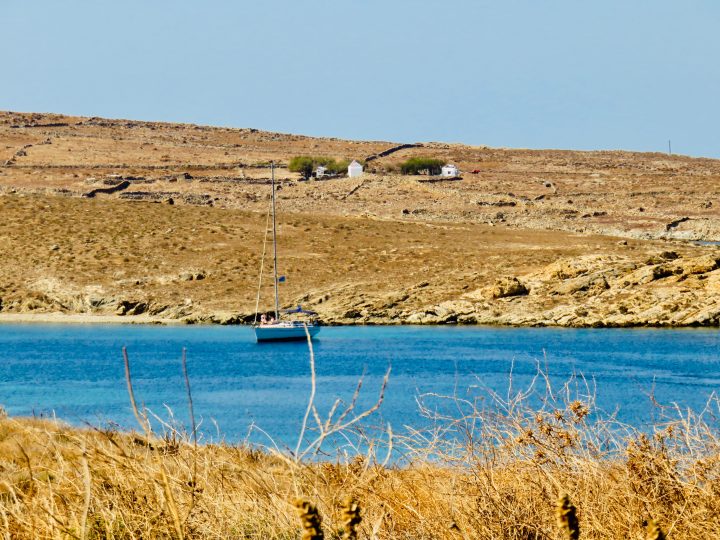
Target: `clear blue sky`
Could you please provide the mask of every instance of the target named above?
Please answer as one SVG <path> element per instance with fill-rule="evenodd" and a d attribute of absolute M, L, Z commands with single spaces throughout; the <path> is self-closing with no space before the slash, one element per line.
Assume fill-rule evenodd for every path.
<path fill-rule="evenodd" d="M 408 142 L 429 140 L 510 147 L 666 151 L 669 138 L 676 153 L 720 158 L 720 1 L 610 0 L 591 2 L 575 0 L 383 0 L 193 0 L 5 0 L 0 7 L 0 109 L 210 124 L 355 139 L 377 139 Z"/>

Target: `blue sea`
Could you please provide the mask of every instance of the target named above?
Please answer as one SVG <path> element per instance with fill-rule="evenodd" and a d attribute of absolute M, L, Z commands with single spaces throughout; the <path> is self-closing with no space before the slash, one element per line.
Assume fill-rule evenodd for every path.
<path fill-rule="evenodd" d="M 454 396 L 492 406 L 491 392 L 506 397 L 529 386 L 540 369 L 557 389 L 574 377 L 570 390 L 580 395 L 595 394 L 599 408 L 637 427 L 650 424 L 658 414 L 656 402 L 700 410 L 720 387 L 720 331 L 713 329 L 587 329 L 370 326 L 323 328 L 314 344 L 317 383 L 316 402 L 319 414 L 324 417 L 337 399 L 349 404 L 359 381 L 363 379 L 356 411 L 373 405 L 379 395 L 385 373 L 391 372 L 380 411 L 366 420 L 370 425 L 391 426 L 395 434 L 429 424 L 419 410 L 419 401 L 431 409 L 452 414 L 453 402 L 437 396 Z M 309 355 L 307 343 L 256 344 L 248 327 L 0 324 L 0 405 L 11 415 L 56 417 L 72 424 L 138 430 L 128 399 L 121 349 L 127 347 L 136 398 L 158 418 L 189 426 L 188 402 L 180 355 L 185 347 L 194 408 L 203 441 L 249 442 L 292 447 L 296 441 L 311 389 Z M 545 386 L 543 377 L 535 382 L 543 395 Z"/>

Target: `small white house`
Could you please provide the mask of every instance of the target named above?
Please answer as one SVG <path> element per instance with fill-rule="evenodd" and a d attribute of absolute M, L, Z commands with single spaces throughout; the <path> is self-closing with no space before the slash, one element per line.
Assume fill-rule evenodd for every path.
<path fill-rule="evenodd" d="M 326 173 L 326 167 L 322 166 L 317 166 L 315 174 L 316 178 L 322 178 Z"/>
<path fill-rule="evenodd" d="M 441 168 L 441 176 L 446 177 L 454 177 L 459 176 L 459 172 L 458 168 L 454 165 L 450 164 L 447 164 Z"/>
<path fill-rule="evenodd" d="M 355 160 L 353 160 L 348 167 L 348 177 L 357 177 L 363 175 L 363 169 L 362 165 Z"/>

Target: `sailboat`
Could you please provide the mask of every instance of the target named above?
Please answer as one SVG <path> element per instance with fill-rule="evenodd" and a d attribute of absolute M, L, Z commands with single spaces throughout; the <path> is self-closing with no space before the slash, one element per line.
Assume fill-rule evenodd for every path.
<path fill-rule="evenodd" d="M 284 341 L 306 340 L 309 335 L 311 339 L 320 331 L 320 327 L 315 320 L 317 313 L 309 310 L 304 310 L 301 306 L 291 309 L 280 310 L 279 293 L 278 283 L 285 278 L 278 276 L 277 234 L 276 219 L 276 200 L 274 170 L 274 163 L 271 163 L 271 205 L 272 223 L 274 294 L 275 305 L 274 310 L 274 316 L 268 320 L 264 313 L 260 318 L 259 323 L 257 319 L 264 262 L 265 249 L 263 247 L 263 256 L 261 262 L 260 276 L 256 306 L 256 319 L 253 325 L 257 342 Z M 310 321 L 291 320 L 280 316 L 286 316 L 292 314 L 303 315 L 310 317 Z"/>

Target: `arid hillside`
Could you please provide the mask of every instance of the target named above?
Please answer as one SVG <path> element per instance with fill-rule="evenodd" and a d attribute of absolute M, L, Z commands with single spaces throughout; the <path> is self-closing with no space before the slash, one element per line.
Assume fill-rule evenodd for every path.
<path fill-rule="evenodd" d="M 301 303 L 315 309 L 327 323 L 470 323 L 552 325 L 716 325 L 720 316 L 720 252 L 714 245 L 698 246 L 695 241 L 720 241 L 720 161 L 659 154 L 516 150 L 433 143 L 359 142 L 271 133 L 255 130 L 5 112 L 0 114 L 0 251 L 0 315 L 6 318 L 41 313 L 120 315 L 132 320 L 241 322 L 253 319 L 270 190 L 269 161 L 277 163 L 281 272 L 289 277 L 280 290 L 284 306 Z M 290 158 L 299 154 L 366 161 L 366 175 L 306 181 L 286 169 Z M 432 157 L 459 165 L 463 178 L 452 180 L 398 174 L 399 164 L 410 157 Z M 261 309 L 270 308 L 270 281 L 264 281 Z"/>

